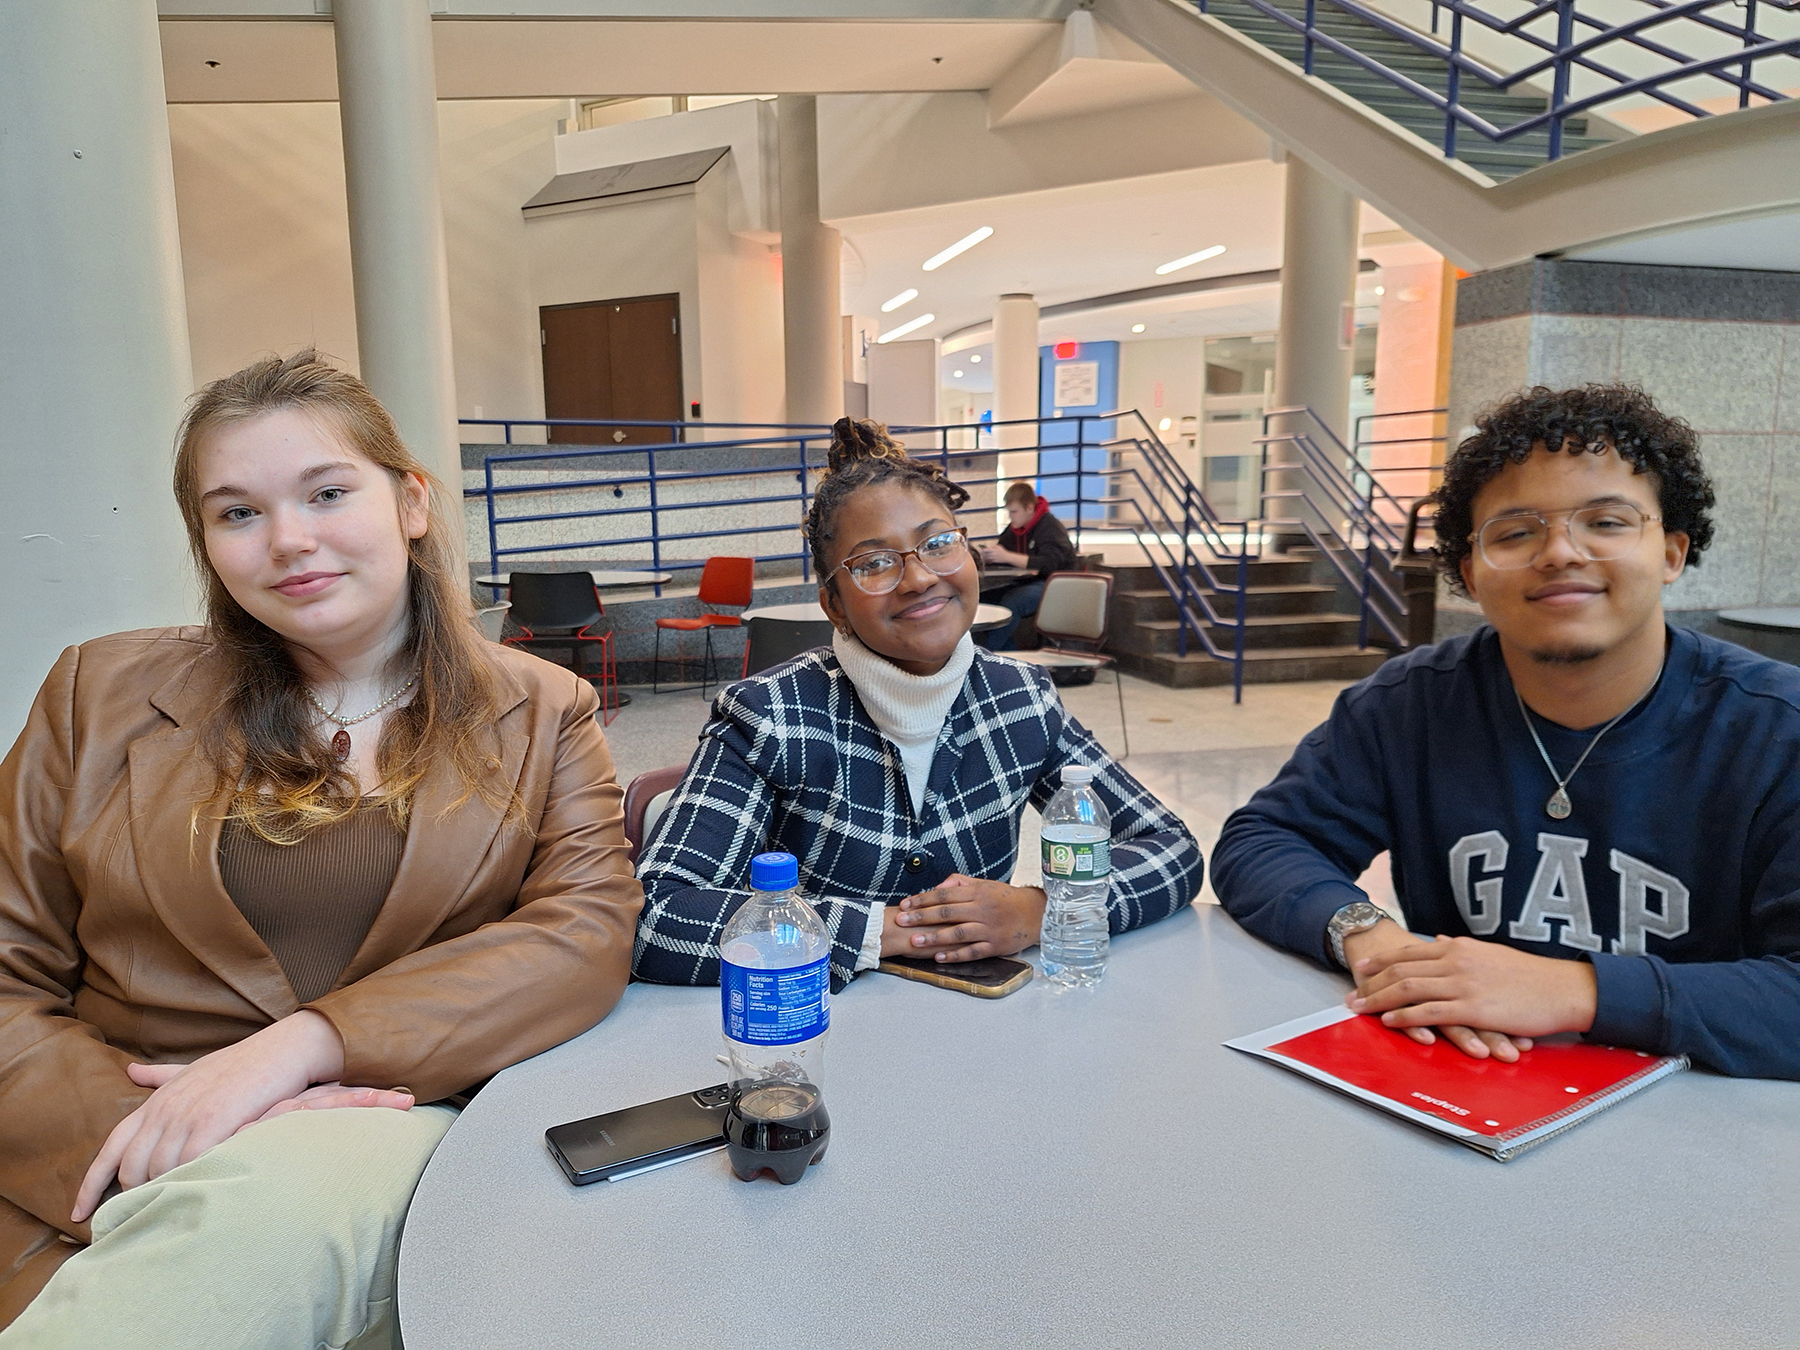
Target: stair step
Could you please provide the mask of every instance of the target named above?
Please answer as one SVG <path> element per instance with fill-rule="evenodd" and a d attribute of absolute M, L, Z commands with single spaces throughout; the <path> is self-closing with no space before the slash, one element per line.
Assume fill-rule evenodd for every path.
<path fill-rule="evenodd" d="M 1308 680 L 1356 680 L 1375 672 L 1389 655 L 1378 649 L 1361 650 L 1351 647 L 1315 647 L 1246 653 L 1244 675 L 1245 683 L 1269 683 Z M 1118 653 L 1118 665 L 1127 672 L 1163 685 L 1178 688 L 1229 685 L 1233 677 L 1233 663 L 1191 651 L 1187 656 Z"/>
<path fill-rule="evenodd" d="M 1356 616 L 1331 613 L 1247 616 L 1245 622 L 1245 651 L 1286 651 L 1336 645 L 1355 631 L 1359 621 Z M 1178 619 L 1140 621 L 1132 627 L 1111 630 L 1108 640 L 1109 650 L 1151 654 L 1176 652 L 1182 625 Z M 1208 625 L 1208 634 L 1215 645 L 1227 650 L 1235 641 L 1235 624 Z"/>

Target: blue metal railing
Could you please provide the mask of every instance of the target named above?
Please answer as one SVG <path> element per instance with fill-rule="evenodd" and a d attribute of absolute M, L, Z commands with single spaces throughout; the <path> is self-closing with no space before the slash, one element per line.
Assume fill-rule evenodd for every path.
<path fill-rule="evenodd" d="M 464 494 L 485 500 L 491 564 L 534 555 L 644 547 L 656 572 L 701 568 L 705 559 L 668 555 L 668 546 L 730 537 L 797 536 L 797 527 L 810 505 L 813 474 L 823 469 L 829 428 L 762 424 L 685 424 L 559 419 L 467 419 L 464 425 L 501 427 L 506 449 L 483 456 L 483 485 Z M 968 489 L 999 488 L 1015 476 L 1032 477 L 1059 506 L 1069 501 L 1077 548 L 1096 510 L 1108 529 L 1131 536 L 1179 615 L 1177 650 L 1185 656 L 1192 645 L 1232 665 L 1235 696 L 1242 697 L 1248 566 L 1261 549 L 1255 522 L 1222 520 L 1141 414 L 1124 410 L 1100 415 L 935 427 L 891 427 L 920 456 L 938 458 L 947 475 Z M 592 427 L 596 438 L 665 427 L 672 439 L 652 444 L 526 447 L 515 442 L 515 428 Z M 648 526 L 638 533 L 515 542 L 509 536 L 514 528 L 648 516 Z M 670 529 L 681 513 L 788 503 L 795 509 L 787 522 Z M 528 497 L 611 490 L 615 498 L 641 487 L 645 503 L 504 513 L 504 504 Z M 995 430 L 1017 426 L 1039 432 L 1054 420 L 1059 441 L 1003 450 L 990 444 Z M 761 563 L 798 563 L 803 579 L 811 576 L 807 549 L 781 548 L 752 555 Z M 736 491 L 671 500 L 669 490 L 731 479 Z M 1032 454 L 1032 472 L 1001 477 L 996 455 Z M 555 477 L 519 482 L 501 481 L 528 466 Z M 1073 451 L 1072 468 L 1047 467 L 1042 457 Z M 995 476 L 969 472 L 977 459 L 994 460 Z M 962 515 L 992 517 L 992 505 L 964 507 Z M 721 430 L 771 433 L 705 440 Z M 970 531 L 976 541 L 998 538 L 990 527 Z M 1105 467 L 1091 467 L 1089 451 L 1105 452 Z M 692 467 L 722 456 L 733 461 L 717 467 Z M 1133 434 L 1108 434 L 1125 424 Z"/>
<path fill-rule="evenodd" d="M 1787 98 L 1779 87 L 1753 79 L 1756 62 L 1800 55 L 1800 38 L 1767 36 L 1756 29 L 1758 10 L 1800 11 L 1800 0 L 1644 0 L 1651 12 L 1618 24 L 1579 11 L 1576 0 L 1541 0 L 1508 19 L 1468 0 L 1433 0 L 1430 34 L 1421 32 L 1358 0 L 1305 0 L 1300 14 L 1272 0 L 1231 0 L 1286 27 L 1302 39 L 1302 70 L 1312 75 L 1318 47 L 1391 84 L 1443 116 L 1442 149 L 1447 158 L 1456 158 L 1458 129 L 1463 127 L 1498 145 L 1542 129 L 1547 130 L 1546 159 L 1555 160 L 1563 154 L 1565 125 L 1569 118 L 1622 98 L 1641 94 L 1697 119 L 1712 114 L 1668 86 L 1705 77 L 1736 93 L 1738 108 L 1748 107 L 1753 97 L 1773 103 Z M 1320 23 L 1320 2 L 1444 64 L 1446 84 L 1441 92 L 1344 40 L 1341 24 L 1334 33 Z M 1544 111 L 1501 127 L 1467 105 L 1464 76 L 1493 91 L 1507 92 L 1548 74 L 1551 88 Z M 1544 54 L 1516 70 L 1501 72 L 1465 50 L 1465 23 L 1523 42 Z M 1649 30 L 1684 25 L 1707 46 L 1723 35 L 1737 44 L 1731 49 L 1697 57 L 1647 35 Z M 1634 77 L 1597 58 L 1596 51 L 1612 43 L 1669 63 L 1665 69 Z M 1570 82 L 1578 70 L 1607 83 L 1598 91 L 1576 96 Z M 1439 39 L 1439 10 L 1451 15 L 1449 42 Z M 1191 0 L 1202 13 L 1210 13 L 1217 0 Z M 1539 22 L 1554 23 L 1554 37 L 1531 29 Z M 1742 16 L 1721 19 L 1714 9 Z"/>
<path fill-rule="evenodd" d="M 1419 466 L 1371 467 L 1367 462 L 1372 447 L 1394 444 L 1439 444 L 1445 439 L 1440 431 L 1418 436 L 1369 437 L 1367 424 L 1378 419 L 1439 417 L 1445 410 L 1438 408 L 1371 415 L 1357 419 L 1354 445 L 1349 446 L 1309 407 L 1271 409 L 1264 413 L 1260 473 L 1266 526 L 1272 533 L 1303 536 L 1358 595 L 1358 646 L 1368 645 L 1372 625 L 1398 648 L 1409 645 L 1409 600 L 1399 580 L 1402 562 L 1414 555 L 1408 535 L 1409 511 L 1425 494 L 1395 494 L 1379 481 L 1383 473 L 1430 474 Z M 1269 488 L 1270 475 L 1288 475 L 1300 485 Z M 1273 431 L 1275 422 L 1287 423 L 1286 431 Z"/>

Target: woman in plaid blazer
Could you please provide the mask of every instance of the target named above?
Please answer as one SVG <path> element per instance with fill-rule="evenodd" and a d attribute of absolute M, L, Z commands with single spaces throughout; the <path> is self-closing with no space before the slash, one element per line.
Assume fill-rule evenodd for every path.
<path fill-rule="evenodd" d="M 980 596 L 977 572 L 954 513 L 968 498 L 933 465 L 909 459 L 876 423 L 838 422 L 828 474 L 819 486 L 806 528 L 821 582 L 821 602 L 837 628 L 834 644 L 721 691 L 692 763 L 637 866 L 647 896 L 633 962 L 638 978 L 665 983 L 716 984 L 719 934 L 747 893 L 750 858 L 771 849 L 793 853 L 800 862 L 800 889 L 833 935 L 833 990 L 888 955 L 934 956 L 943 962 L 1010 954 L 1036 943 L 1045 903 L 1042 889 L 1011 886 L 1023 806 L 1046 806 L 1066 764 L 1088 764 L 1113 821 L 1110 931 L 1118 933 L 1163 919 L 1191 902 L 1202 883 L 1202 852 L 1183 823 L 1128 774 L 1064 708 L 1044 672 L 973 646 L 967 634 Z"/>

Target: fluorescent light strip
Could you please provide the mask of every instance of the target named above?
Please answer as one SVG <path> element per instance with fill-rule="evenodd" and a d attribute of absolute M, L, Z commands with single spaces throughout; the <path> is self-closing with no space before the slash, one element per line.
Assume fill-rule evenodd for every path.
<path fill-rule="evenodd" d="M 1220 255 L 1226 251 L 1226 246 L 1216 245 L 1161 265 L 1155 269 L 1155 275 L 1165 275 Z"/>
<path fill-rule="evenodd" d="M 881 305 L 880 309 L 882 313 L 889 313 L 917 298 L 919 292 L 915 289 L 909 288 L 893 297 Z"/>
<path fill-rule="evenodd" d="M 894 329 L 880 335 L 877 339 L 878 344 L 885 344 L 915 331 L 935 321 L 935 314 L 928 313 L 917 317 Z"/>
<path fill-rule="evenodd" d="M 948 247 L 923 263 L 922 270 L 933 271 L 994 234 L 993 227 L 983 226 Z"/>

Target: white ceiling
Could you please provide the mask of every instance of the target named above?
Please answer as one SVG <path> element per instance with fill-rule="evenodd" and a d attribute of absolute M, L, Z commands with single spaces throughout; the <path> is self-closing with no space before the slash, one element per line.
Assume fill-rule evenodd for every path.
<path fill-rule="evenodd" d="M 884 332 L 928 311 L 936 320 L 909 337 L 940 338 L 989 320 L 1001 293 L 1032 293 L 1043 307 L 1175 282 L 1261 271 L 1280 267 L 1283 166 L 1265 161 L 1224 166 L 836 221 L 854 255 L 844 274 L 846 307 L 852 313 L 877 317 Z M 1274 328 L 1277 287 L 1264 285 L 1159 298 L 1044 320 L 1044 341 L 1150 338 L 1261 331 Z M 920 270 L 923 260 L 984 224 L 995 235 L 929 274 Z M 1156 266 L 1221 243 L 1225 253 L 1170 275 L 1156 275 Z M 881 303 L 908 288 L 917 288 L 919 297 L 889 314 L 880 314 Z M 1393 230 L 1387 218 L 1364 206 L 1364 234 Z M 1144 335 L 1128 331 L 1137 321 L 1147 324 Z"/>
<path fill-rule="evenodd" d="M 1800 272 L 1800 207 L 1783 211 L 1665 231 L 1653 235 L 1605 242 L 1569 251 L 1565 256 L 1593 261 Z"/>
<path fill-rule="evenodd" d="M 930 22 L 523 20 L 440 19 L 432 25 L 439 97 L 447 99 L 791 92 L 834 93 L 987 90 L 1026 53 L 1062 28 L 1046 21 Z M 331 101 L 337 97 L 333 25 L 303 20 L 164 20 L 160 25 L 167 98 L 173 103 Z"/>

